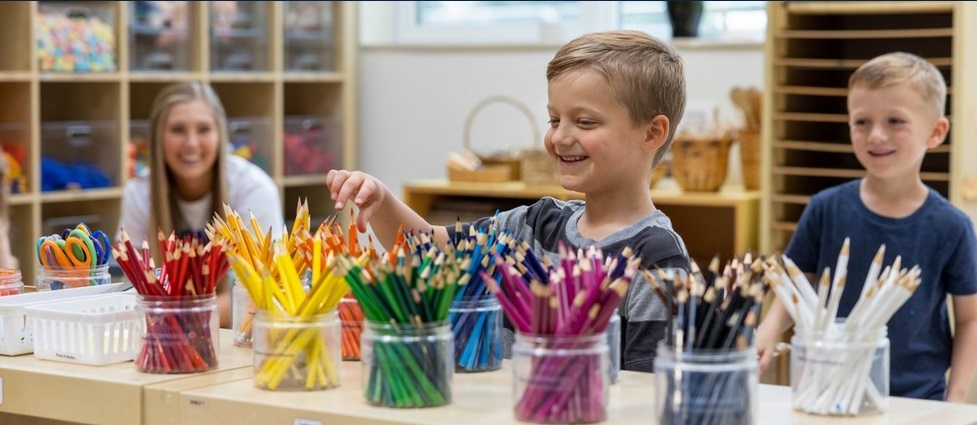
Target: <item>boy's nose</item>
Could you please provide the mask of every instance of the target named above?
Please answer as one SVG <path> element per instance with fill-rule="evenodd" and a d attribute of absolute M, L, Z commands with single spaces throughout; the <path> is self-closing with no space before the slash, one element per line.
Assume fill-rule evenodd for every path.
<path fill-rule="evenodd" d="M 869 134 L 868 140 L 871 142 L 880 142 L 885 141 L 886 138 L 885 133 L 881 126 L 876 126 L 871 127 Z"/>

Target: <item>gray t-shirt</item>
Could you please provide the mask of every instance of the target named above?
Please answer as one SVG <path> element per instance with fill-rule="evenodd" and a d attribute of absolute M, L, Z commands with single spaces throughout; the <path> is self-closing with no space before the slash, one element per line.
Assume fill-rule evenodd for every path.
<path fill-rule="evenodd" d="M 641 267 L 647 269 L 676 267 L 689 270 L 690 264 L 687 250 L 680 236 L 672 228 L 669 218 L 662 211 L 656 211 L 600 241 L 595 241 L 582 236 L 577 225 L 585 207 L 584 201 L 576 200 L 565 202 L 547 196 L 531 205 L 518 207 L 498 214 L 498 227 L 514 234 L 518 239 L 530 242 L 535 254 L 540 257 L 545 256 L 558 263 L 558 245 L 561 241 L 573 250 L 595 246 L 601 248 L 605 256 L 617 255 L 629 246 L 641 259 Z M 657 343 L 665 337 L 668 309 L 647 282 L 639 274 L 631 284 L 619 310 L 621 315 L 622 369 L 652 372 Z M 467 235 L 468 227 L 487 228 L 494 217 L 487 217 L 464 225 L 463 230 Z M 505 329 L 504 356 L 509 357 L 513 334 L 511 330 Z M 447 226 L 449 237 L 454 238 L 454 226 Z"/>

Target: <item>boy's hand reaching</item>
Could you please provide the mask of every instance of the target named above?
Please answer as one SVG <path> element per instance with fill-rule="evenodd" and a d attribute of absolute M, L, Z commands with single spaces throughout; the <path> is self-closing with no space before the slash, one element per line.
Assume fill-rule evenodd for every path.
<path fill-rule="evenodd" d="M 777 351 L 777 345 L 781 335 L 770 331 L 771 326 L 767 326 L 766 328 L 762 325 L 757 329 L 756 340 L 756 345 L 758 357 L 759 369 L 759 373 L 762 375 L 769 365 L 774 356 Z"/>
<path fill-rule="evenodd" d="M 326 182 L 330 190 L 330 197 L 336 201 L 335 206 L 336 210 L 343 210 L 350 199 L 359 209 L 356 219 L 357 228 L 361 232 L 366 232 L 370 219 L 386 198 L 390 190 L 379 180 L 368 174 L 359 171 L 337 170 L 330 170 L 327 175 Z"/>

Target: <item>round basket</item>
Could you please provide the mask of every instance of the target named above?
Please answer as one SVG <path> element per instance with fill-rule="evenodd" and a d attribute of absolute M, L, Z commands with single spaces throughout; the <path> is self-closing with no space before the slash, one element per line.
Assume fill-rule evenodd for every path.
<path fill-rule="evenodd" d="M 703 192 L 712 192 L 717 191 L 725 183 L 730 146 L 733 140 L 729 134 L 716 135 L 691 135 L 686 134 L 675 136 L 672 148 L 672 173 L 678 184 L 684 191 Z"/>
<path fill-rule="evenodd" d="M 515 181 L 520 180 L 522 159 L 517 154 L 510 152 L 494 153 L 496 154 L 476 153 L 471 146 L 471 129 L 475 118 L 486 106 L 496 103 L 508 104 L 515 107 L 528 118 L 532 129 L 532 144 L 537 146 L 539 139 L 539 128 L 529 108 L 516 99 L 508 96 L 496 95 L 484 99 L 475 105 L 466 118 L 464 127 L 463 140 L 464 149 L 476 155 L 482 163 L 482 167 L 473 171 L 455 169 L 449 166 L 448 171 L 449 180 L 458 181 L 492 182 Z"/>

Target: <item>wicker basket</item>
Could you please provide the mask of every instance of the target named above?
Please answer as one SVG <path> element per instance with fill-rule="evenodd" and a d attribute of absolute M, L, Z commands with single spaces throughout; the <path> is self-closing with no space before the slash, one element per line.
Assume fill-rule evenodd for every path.
<path fill-rule="evenodd" d="M 760 146 L 760 133 L 755 131 L 750 131 L 740 130 L 737 135 L 736 139 L 740 145 L 740 151 L 743 182 L 746 190 L 759 190 L 761 177 L 760 160 L 761 153 Z"/>
<path fill-rule="evenodd" d="M 539 136 L 538 126 L 530 110 L 522 103 L 513 97 L 498 95 L 484 99 L 474 106 L 467 116 L 464 128 L 463 139 L 464 149 L 474 154 L 480 159 L 482 166 L 474 170 L 463 169 L 449 165 L 447 168 L 449 180 L 455 181 L 478 182 L 495 182 L 518 181 L 521 176 L 521 158 L 517 155 L 509 152 L 493 154 L 477 153 L 472 150 L 471 143 L 471 127 L 476 116 L 487 106 L 494 103 L 505 103 L 515 107 L 526 115 L 529 120 L 533 132 L 532 139 L 533 145 L 538 144 Z"/>
<path fill-rule="evenodd" d="M 676 135 L 672 148 L 672 173 L 678 184 L 684 191 L 701 192 L 711 192 L 718 191 L 725 181 L 726 177 L 730 145 L 733 141 L 731 135 L 723 133 L 714 135 L 692 135 L 688 134 Z"/>
<path fill-rule="evenodd" d="M 650 188 L 654 188 L 659 181 L 667 174 L 667 172 L 671 165 L 671 160 L 662 160 L 657 167 L 653 168 L 653 173 L 650 182 Z"/>

